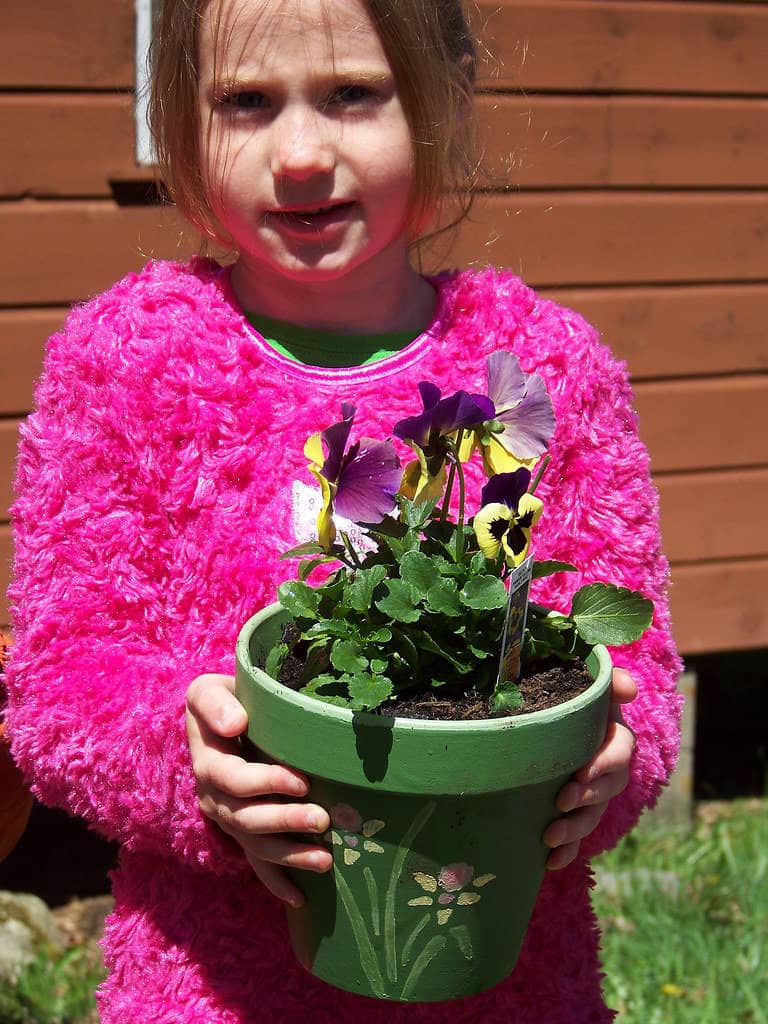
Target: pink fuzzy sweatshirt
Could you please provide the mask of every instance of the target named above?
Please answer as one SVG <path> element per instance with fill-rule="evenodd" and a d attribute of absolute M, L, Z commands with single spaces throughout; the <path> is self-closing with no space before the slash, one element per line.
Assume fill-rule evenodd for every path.
<path fill-rule="evenodd" d="M 655 799 L 673 767 L 678 741 L 677 658 L 670 635 L 666 595 L 668 568 L 659 548 L 657 497 L 649 478 L 649 457 L 638 437 L 626 372 L 579 316 L 537 296 L 510 273 L 488 270 L 441 276 L 435 320 L 426 332 L 395 356 L 359 369 L 333 370 L 303 367 L 276 354 L 248 325 L 218 265 L 197 259 L 188 265 L 153 263 L 71 313 L 64 330 L 51 338 L 35 411 L 23 427 L 14 520 L 16 555 L 12 598 L 16 641 L 8 679 L 13 752 L 42 802 L 67 809 L 122 846 L 113 881 L 116 903 L 103 940 L 109 975 L 98 995 L 102 1024 L 308 1024 L 391 1021 L 491 1024 L 597 1024 L 613 1019 L 601 996 L 597 922 L 590 906 L 588 857 L 616 843 Z M 574 865 L 546 877 L 518 966 L 511 977 L 486 994 L 444 1005 L 378 1003 L 338 991 L 304 973 L 291 957 L 281 905 L 256 880 L 237 845 L 204 818 L 198 808 L 184 727 L 185 690 L 202 671 L 233 673 L 235 636 L 247 617 L 274 599 L 277 584 L 295 571 L 279 557 L 312 529 L 314 485 L 302 449 L 307 436 L 337 420 L 342 399 L 358 405 L 355 435 L 387 436 L 396 420 L 419 411 L 418 382 L 430 379 L 445 391 L 485 389 L 485 355 L 501 347 L 517 353 L 524 370 L 543 375 L 558 417 L 550 467 L 540 488 L 546 510 L 535 534 L 535 555 L 569 560 L 581 570 L 536 583 L 536 599 L 567 610 L 570 594 L 584 581 L 606 579 L 639 589 L 655 602 L 655 624 L 632 649 L 614 651 L 614 661 L 632 672 L 641 693 L 625 714 L 638 739 L 629 786 L 610 807 Z"/>

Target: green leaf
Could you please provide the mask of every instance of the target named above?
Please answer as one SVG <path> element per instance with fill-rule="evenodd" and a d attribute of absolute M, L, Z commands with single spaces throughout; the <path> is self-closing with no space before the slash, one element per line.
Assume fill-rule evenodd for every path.
<path fill-rule="evenodd" d="M 334 556 L 325 556 L 312 559 L 308 559 L 301 562 L 298 568 L 298 575 L 300 580 L 305 581 L 312 572 L 320 565 L 338 561 Z"/>
<path fill-rule="evenodd" d="M 333 636 L 347 638 L 351 637 L 354 632 L 353 628 L 347 620 L 325 619 L 321 619 L 310 626 L 302 635 L 304 639 L 312 639 L 327 636 Z"/>
<path fill-rule="evenodd" d="M 639 638 L 652 622 L 653 603 L 637 592 L 610 584 L 595 583 L 583 587 L 574 595 L 571 610 L 571 617 L 581 638 L 588 644 L 600 643 L 614 645 L 629 643 Z"/>
<path fill-rule="evenodd" d="M 314 618 L 319 607 L 320 597 L 317 590 L 300 581 L 288 581 L 281 584 L 278 588 L 278 595 L 280 603 L 295 617 Z"/>
<path fill-rule="evenodd" d="M 509 713 L 515 711 L 524 706 L 524 699 L 518 685 L 508 682 L 495 690 L 491 697 L 489 702 L 490 710 L 495 713 Z"/>
<path fill-rule="evenodd" d="M 312 555 L 327 555 L 325 549 L 317 542 L 305 542 L 285 552 L 281 555 L 281 559 L 301 558 Z"/>
<path fill-rule="evenodd" d="M 387 644 L 392 638 L 392 631 L 387 627 L 381 627 L 377 629 L 369 632 L 363 632 L 362 636 L 366 643 L 377 644 Z"/>
<path fill-rule="evenodd" d="M 264 668 L 265 673 L 273 679 L 278 680 L 284 663 L 290 649 L 287 643 L 279 642 L 272 647 L 266 658 Z"/>
<path fill-rule="evenodd" d="M 379 564 L 367 569 L 357 570 L 349 589 L 349 598 L 351 607 L 359 612 L 367 612 L 371 608 L 373 600 L 373 594 L 376 588 L 388 575 L 387 568 L 383 565 Z"/>
<path fill-rule="evenodd" d="M 573 572 L 578 571 L 576 567 L 569 563 L 555 560 L 534 561 L 532 568 L 532 579 L 542 578 L 558 572 Z"/>
<path fill-rule="evenodd" d="M 416 608 L 411 596 L 410 588 L 400 579 L 386 581 L 385 585 L 388 591 L 387 595 L 376 602 L 376 607 L 387 616 L 399 622 L 417 622 L 422 612 Z"/>
<path fill-rule="evenodd" d="M 368 667 L 368 659 L 363 656 L 361 646 L 353 640 L 336 640 L 333 645 L 330 655 L 331 663 L 339 672 L 353 674 L 357 672 L 364 672 Z"/>
<path fill-rule="evenodd" d="M 460 593 L 461 601 L 465 606 L 475 610 L 491 610 L 504 607 L 508 599 L 508 595 L 503 583 L 499 578 L 488 575 L 482 575 L 471 578 L 466 584 Z"/>
<path fill-rule="evenodd" d="M 349 692 L 352 699 L 352 706 L 354 710 L 374 709 L 388 699 L 393 689 L 391 680 L 384 676 L 361 672 L 353 676 L 349 681 Z"/>
<path fill-rule="evenodd" d="M 454 581 L 446 578 L 440 578 L 437 583 L 428 590 L 426 597 L 427 608 L 432 612 L 452 617 L 458 617 L 461 613 L 461 607 L 458 590 Z"/>
<path fill-rule="evenodd" d="M 427 593 L 441 578 L 439 570 L 427 555 L 419 551 L 409 551 L 403 555 L 400 566 L 400 578 L 411 587 L 412 595 L 415 602 L 422 599 Z"/>
<path fill-rule="evenodd" d="M 330 704 L 347 707 L 351 704 L 349 699 L 342 694 L 343 686 L 342 682 L 333 675 L 326 674 L 317 677 L 301 688 L 299 692 Z M 331 688 L 332 692 L 328 693 L 322 692 L 325 687 Z"/>

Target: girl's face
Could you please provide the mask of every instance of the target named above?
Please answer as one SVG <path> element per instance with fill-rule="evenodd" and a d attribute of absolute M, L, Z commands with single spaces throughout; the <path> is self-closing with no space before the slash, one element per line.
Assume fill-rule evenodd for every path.
<path fill-rule="evenodd" d="M 407 259 L 408 204 L 413 171 L 413 149 L 409 128 L 381 44 L 360 0 L 223 0 L 210 4 L 203 15 L 199 39 L 199 95 L 204 176 L 212 210 L 237 247 L 240 263 L 258 281 L 289 284 L 332 282 L 351 276 L 359 283 L 382 281 L 389 267 L 400 268 Z"/>

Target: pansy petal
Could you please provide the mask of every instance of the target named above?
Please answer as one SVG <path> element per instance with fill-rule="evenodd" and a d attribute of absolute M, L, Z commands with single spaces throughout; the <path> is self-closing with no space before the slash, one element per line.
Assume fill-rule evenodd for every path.
<path fill-rule="evenodd" d="M 477 893 L 466 892 L 460 894 L 457 899 L 457 905 L 471 905 L 480 901 L 482 897 Z"/>
<path fill-rule="evenodd" d="M 407 903 L 410 906 L 418 907 L 423 906 L 432 906 L 433 902 L 432 898 L 428 896 L 418 897 L 408 900 Z"/>
<path fill-rule="evenodd" d="M 538 460 L 538 458 L 524 460 L 519 458 L 507 451 L 500 439 L 500 435 L 493 435 L 487 444 L 481 445 L 481 452 L 485 472 L 488 477 L 501 473 L 513 472 L 521 467 L 532 468 Z"/>
<path fill-rule="evenodd" d="M 434 876 L 421 872 L 416 872 L 412 875 L 414 880 L 425 892 L 434 893 L 437 888 L 437 880 Z"/>
<path fill-rule="evenodd" d="M 384 852 L 384 848 L 379 844 L 371 840 L 364 840 L 363 847 L 366 852 L 379 854 Z"/>
<path fill-rule="evenodd" d="M 472 885 L 479 888 L 484 886 L 495 879 L 496 875 L 491 873 L 487 873 L 477 877 L 473 880 Z"/>
<path fill-rule="evenodd" d="M 531 473 L 525 468 L 521 468 L 513 472 L 497 474 L 491 477 L 482 489 L 481 496 L 481 505 L 500 503 L 515 511 L 517 510 L 521 499 L 526 492 L 530 483 Z"/>
<path fill-rule="evenodd" d="M 480 549 L 485 557 L 489 560 L 494 561 L 499 553 L 503 537 L 509 527 L 512 514 L 511 510 L 505 505 L 501 503 L 492 503 L 482 507 L 474 517 L 473 522 L 473 529 Z"/>
<path fill-rule="evenodd" d="M 332 425 L 322 432 L 322 438 L 326 452 L 321 471 L 328 480 L 335 482 L 341 470 L 344 453 L 354 419 L 356 408 L 350 403 L 342 403 L 342 420 Z"/>
<path fill-rule="evenodd" d="M 525 493 L 521 498 L 518 507 L 518 516 L 521 521 L 521 525 L 528 527 L 536 524 L 540 518 L 543 510 L 543 502 L 535 494 Z"/>
<path fill-rule="evenodd" d="M 486 396 L 478 395 L 471 395 L 461 390 L 448 398 L 441 401 L 434 409 L 432 415 L 432 433 L 437 433 L 443 436 L 453 433 L 459 429 L 472 426 L 494 418 L 495 408 L 492 402 Z"/>
<path fill-rule="evenodd" d="M 322 444 L 322 436 L 319 431 L 308 438 L 304 447 L 304 454 L 316 468 L 318 474 L 325 459 Z"/>
<path fill-rule="evenodd" d="M 446 908 L 438 911 L 436 916 L 438 925 L 445 925 L 453 913 L 453 908 Z"/>
<path fill-rule="evenodd" d="M 497 413 L 497 419 L 505 424 L 505 430 L 500 436 L 500 441 L 505 449 L 522 460 L 539 457 L 546 449 L 554 431 L 555 419 L 551 400 L 541 377 L 533 373 L 527 379 L 526 394 L 516 407 Z"/>
<path fill-rule="evenodd" d="M 377 442 L 366 439 L 360 443 L 359 453 L 343 466 L 339 477 L 337 490 L 333 504 L 338 514 L 356 523 L 379 523 L 396 505 L 395 496 L 401 484 L 402 474 L 399 461 L 394 448 L 390 442 Z"/>
<path fill-rule="evenodd" d="M 526 379 L 516 356 L 511 353 L 503 351 L 496 351 L 486 358 L 488 389 L 488 394 L 495 406 L 498 414 L 512 407 L 524 397 L 526 390 Z"/>
<path fill-rule="evenodd" d="M 343 857 L 344 863 L 348 866 L 350 866 L 356 862 L 360 858 L 361 854 L 357 851 L 348 848 L 344 848 Z"/>

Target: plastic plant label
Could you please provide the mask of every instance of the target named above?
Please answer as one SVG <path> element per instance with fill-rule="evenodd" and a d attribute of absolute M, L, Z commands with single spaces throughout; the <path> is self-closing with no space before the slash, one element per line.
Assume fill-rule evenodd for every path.
<path fill-rule="evenodd" d="M 530 556 L 511 572 L 509 578 L 509 593 L 502 642 L 500 663 L 498 677 L 498 684 L 515 680 L 519 677 L 523 637 L 527 615 L 530 585 L 532 577 L 533 558 Z"/>

